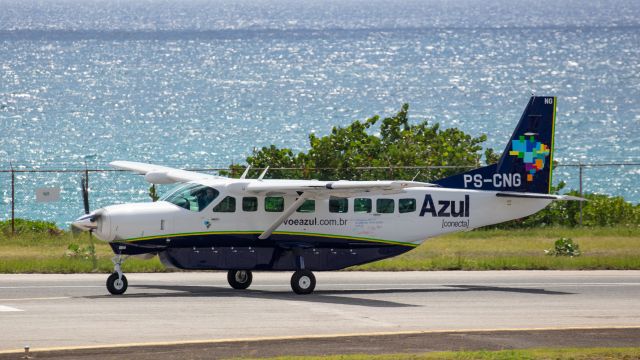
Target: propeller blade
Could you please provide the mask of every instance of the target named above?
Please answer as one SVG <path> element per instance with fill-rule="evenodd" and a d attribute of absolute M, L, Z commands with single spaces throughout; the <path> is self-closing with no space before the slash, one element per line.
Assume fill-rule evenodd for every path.
<path fill-rule="evenodd" d="M 84 175 L 81 179 L 81 186 L 82 196 L 85 214 L 89 214 L 90 212 L 89 202 L 88 185 L 88 178 Z"/>

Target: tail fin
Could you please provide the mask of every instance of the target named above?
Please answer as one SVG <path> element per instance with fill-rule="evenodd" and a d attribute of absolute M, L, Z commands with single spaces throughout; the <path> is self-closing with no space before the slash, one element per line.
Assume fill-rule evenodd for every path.
<path fill-rule="evenodd" d="M 434 183 L 448 188 L 526 192 L 549 194 L 552 181 L 552 166 L 554 142 L 554 128 L 556 104 L 557 98 L 532 96 L 498 163 L 483 167 L 435 181 Z"/>

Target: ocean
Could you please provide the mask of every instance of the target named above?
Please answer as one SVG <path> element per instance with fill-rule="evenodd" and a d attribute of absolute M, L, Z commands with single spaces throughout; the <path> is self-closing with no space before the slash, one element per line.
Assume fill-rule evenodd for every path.
<path fill-rule="evenodd" d="M 410 105 L 410 119 L 459 128 L 475 137 L 487 133 L 486 146 L 502 151 L 531 94 L 558 96 L 555 159 L 561 164 L 603 164 L 640 163 L 640 4 L 635 0 L 594 1 L 424 0 L 343 0 L 339 1 L 283 0 L 140 0 L 64 0 L 34 1 L 0 0 L 0 169 L 60 169 L 105 168 L 112 160 L 130 160 L 193 168 L 223 167 L 242 162 L 253 149 L 273 144 L 299 151 L 308 149 L 308 134 L 327 135 L 333 127 L 374 116 L 394 115 L 404 102 Z M 63 227 L 82 213 L 78 173 L 17 173 L 15 216 L 53 221 Z M 138 176 L 117 172 L 90 173 L 92 209 L 115 203 L 147 200 L 148 185 Z M 583 179 L 584 191 L 623 196 L 636 204 L 640 199 L 640 166 L 585 167 Z M 1 219 L 10 219 L 11 185 L 9 172 L 0 173 Z M 553 181 L 567 181 L 567 188 L 578 189 L 578 168 L 558 167 Z M 60 202 L 36 203 L 35 188 L 61 187 Z"/>

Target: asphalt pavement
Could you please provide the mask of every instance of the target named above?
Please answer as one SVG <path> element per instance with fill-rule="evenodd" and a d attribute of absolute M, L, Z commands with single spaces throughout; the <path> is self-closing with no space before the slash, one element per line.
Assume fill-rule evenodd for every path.
<path fill-rule="evenodd" d="M 245 356 L 358 352 L 376 346 L 360 346 L 374 339 L 376 344 L 389 343 L 384 349 L 403 348 L 428 351 L 464 348 L 512 348 L 537 346 L 640 346 L 640 271 L 489 271 L 485 272 L 336 272 L 316 273 L 318 283 L 314 295 L 297 295 L 292 293 L 289 285 L 290 273 L 255 273 L 252 286 L 247 290 L 233 290 L 226 284 L 226 272 L 186 272 L 159 274 L 127 274 L 130 289 L 122 296 L 110 296 L 105 289 L 106 274 L 50 275 L 0 275 L 0 334 L 0 357 L 14 356 L 26 346 L 40 358 L 62 354 L 97 357 L 96 353 L 117 357 L 124 352 L 139 351 L 138 355 L 151 354 L 149 358 L 160 359 L 158 352 L 169 354 L 190 349 L 192 359 L 214 347 L 236 350 L 223 356 Z M 256 351 L 266 344 L 276 344 Z M 67 352 L 51 351 L 65 348 Z"/>

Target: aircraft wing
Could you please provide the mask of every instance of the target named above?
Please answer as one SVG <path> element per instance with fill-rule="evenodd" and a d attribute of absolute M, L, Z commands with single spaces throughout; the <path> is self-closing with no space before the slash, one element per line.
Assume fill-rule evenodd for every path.
<path fill-rule="evenodd" d="M 390 194 L 402 192 L 404 189 L 414 187 L 431 187 L 438 186 L 430 183 L 407 181 L 347 181 L 343 180 L 337 181 L 326 181 L 266 180 L 264 181 L 253 181 L 242 185 L 242 190 L 249 192 L 273 194 L 279 193 L 297 195 L 304 193 L 311 197 L 335 196 L 336 197 L 349 197 L 364 193 L 377 194 Z"/>
<path fill-rule="evenodd" d="M 155 184 L 168 184 L 180 182 L 185 182 L 201 180 L 205 179 L 218 178 L 217 176 L 195 172 L 183 170 L 157 165 L 144 163 L 125 161 L 115 161 L 108 164 L 111 166 L 118 169 L 133 171 L 140 174 L 143 174 L 148 182 Z"/>
<path fill-rule="evenodd" d="M 329 197 L 329 196 L 342 197 L 349 197 L 364 193 L 373 194 L 389 194 L 402 192 L 405 188 L 417 187 L 436 186 L 432 184 L 427 183 L 408 181 L 335 181 L 331 182 L 319 181 L 275 180 L 268 180 L 262 181 L 258 180 L 247 183 L 237 183 L 241 187 L 240 191 L 269 194 L 285 194 L 294 195 L 298 197 L 272 224 L 259 235 L 259 239 L 266 239 L 296 210 L 301 206 L 306 199 Z"/>

